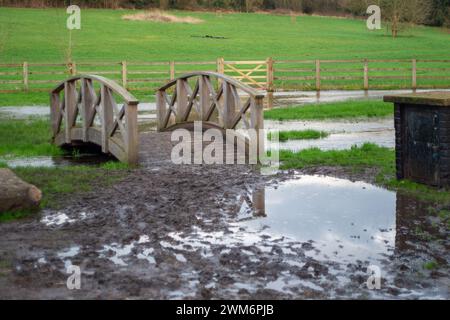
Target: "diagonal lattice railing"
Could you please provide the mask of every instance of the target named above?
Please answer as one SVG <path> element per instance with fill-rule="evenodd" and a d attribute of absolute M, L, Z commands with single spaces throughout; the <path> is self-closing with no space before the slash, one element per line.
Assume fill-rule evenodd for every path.
<path fill-rule="evenodd" d="M 264 94 L 230 77 L 214 72 L 197 72 L 187 74 L 175 79 L 157 90 L 158 131 L 168 131 L 183 127 L 191 128 L 194 121 L 202 121 L 204 127 L 215 127 L 223 130 L 232 129 L 254 129 L 258 131 L 263 129 L 263 104 Z M 263 139 L 256 135 L 258 150 L 264 150 Z"/>
<path fill-rule="evenodd" d="M 91 75 L 79 75 L 70 78 L 61 83 L 51 91 L 51 118 L 54 143 L 59 146 L 70 145 L 81 142 L 98 144 L 104 153 L 110 153 L 121 161 L 131 164 L 138 164 L 138 138 L 137 109 L 138 101 L 125 89 L 113 81 L 99 76 Z M 122 99 L 122 104 L 117 103 L 115 99 Z"/>

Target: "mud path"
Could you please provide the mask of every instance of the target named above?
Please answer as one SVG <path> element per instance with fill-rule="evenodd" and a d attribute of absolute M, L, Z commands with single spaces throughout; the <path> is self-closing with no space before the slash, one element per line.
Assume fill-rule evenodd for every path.
<path fill-rule="evenodd" d="M 110 188 L 103 189 L 71 199 L 66 209 L 58 212 L 46 210 L 39 216 L 24 221 L 0 224 L 0 298 L 61 299 L 75 298 L 86 299 L 100 298 L 107 299 L 177 299 L 181 298 L 220 299 L 224 298 L 241 299 L 365 298 L 380 297 L 397 298 L 448 297 L 448 267 L 420 276 L 413 262 L 435 257 L 442 264 L 448 263 L 448 241 L 444 232 L 436 242 L 429 243 L 405 235 L 402 248 L 398 243 L 390 244 L 395 253 L 380 262 L 387 274 L 382 290 L 375 292 L 366 289 L 368 260 L 350 263 L 315 257 L 321 249 L 312 241 L 301 242 L 293 239 L 247 228 L 239 222 L 239 213 L 244 202 L 256 219 L 259 214 L 251 192 L 269 186 L 274 187 L 293 177 L 293 173 L 281 173 L 276 176 L 261 176 L 256 169 L 248 166 L 178 166 L 171 163 L 169 134 L 142 134 L 141 149 L 142 168 L 130 171 L 124 180 Z M 82 271 L 81 290 L 68 290 L 66 268 L 71 264 L 80 266 Z M 359 180 L 374 176 L 373 171 L 350 177 L 344 170 L 324 169 L 309 173 L 329 174 Z M 409 233 L 410 221 L 403 223 Z M 408 202 L 409 207 L 416 204 Z"/>

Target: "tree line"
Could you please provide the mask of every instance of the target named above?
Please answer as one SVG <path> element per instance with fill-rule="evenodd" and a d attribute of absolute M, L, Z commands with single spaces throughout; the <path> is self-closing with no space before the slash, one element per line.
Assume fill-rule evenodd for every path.
<path fill-rule="evenodd" d="M 369 5 L 378 4 L 382 10 L 382 17 L 395 29 L 397 25 L 404 23 L 425 24 L 425 25 L 450 27 L 450 0 L 0 0 L 0 6 L 52 7 L 76 4 L 83 7 L 104 8 L 134 8 L 139 9 L 146 8 L 212 10 L 230 10 L 244 12 L 252 12 L 260 10 L 270 10 L 308 14 L 349 15 L 362 17 L 366 15 L 366 11 Z"/>

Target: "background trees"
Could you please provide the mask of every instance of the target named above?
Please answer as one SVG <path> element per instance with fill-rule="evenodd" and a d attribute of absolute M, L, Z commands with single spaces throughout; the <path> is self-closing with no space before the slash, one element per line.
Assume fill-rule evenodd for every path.
<path fill-rule="evenodd" d="M 367 7 L 372 4 L 379 4 L 382 9 L 382 15 L 389 25 L 393 35 L 397 36 L 401 23 L 421 23 L 436 26 L 450 26 L 450 0 L 0 0 L 0 5 L 43 7 L 48 6 L 65 6 L 71 4 L 76 4 L 83 6 L 109 8 L 116 8 L 120 7 L 133 8 L 192 9 L 219 9 L 249 12 L 260 10 L 277 10 L 292 11 L 307 14 L 320 14 L 343 15 L 365 16 Z"/>

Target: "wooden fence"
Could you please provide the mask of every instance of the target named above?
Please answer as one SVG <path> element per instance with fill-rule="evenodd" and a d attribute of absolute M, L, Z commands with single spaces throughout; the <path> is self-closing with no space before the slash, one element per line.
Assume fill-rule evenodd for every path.
<path fill-rule="evenodd" d="M 90 62 L 61 64 L 51 63 L 40 63 L 0 64 L 0 92 L 37 91 L 47 91 L 54 85 L 64 80 L 68 75 L 85 74 L 95 74 L 105 76 L 119 83 L 124 87 L 132 91 L 144 90 L 149 91 L 156 89 L 168 81 L 186 73 L 205 71 L 213 71 L 233 77 L 238 80 L 257 89 L 270 91 L 308 90 L 353 89 L 367 90 L 372 89 L 409 89 L 432 88 L 450 88 L 450 60 L 426 59 L 418 59 L 406 60 L 402 59 L 384 60 L 355 59 L 349 60 L 274 60 L 270 58 L 264 60 L 230 61 L 220 58 L 214 61 L 204 61 L 188 62 L 178 61 L 156 62 L 135 62 L 131 61 L 111 62 Z"/>

